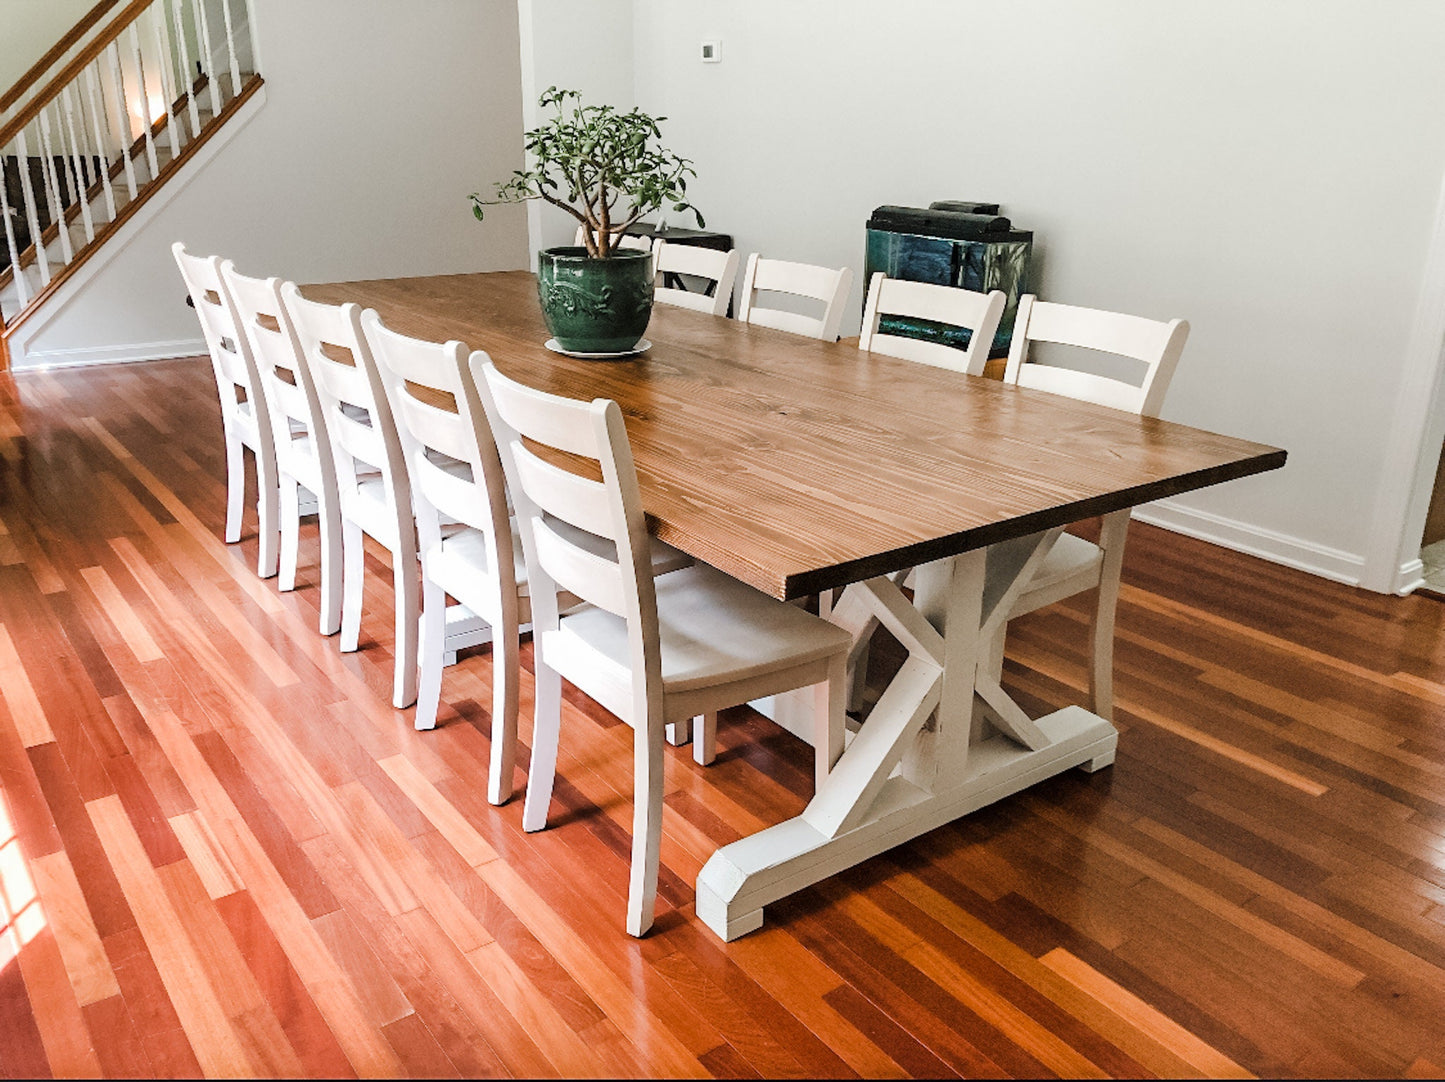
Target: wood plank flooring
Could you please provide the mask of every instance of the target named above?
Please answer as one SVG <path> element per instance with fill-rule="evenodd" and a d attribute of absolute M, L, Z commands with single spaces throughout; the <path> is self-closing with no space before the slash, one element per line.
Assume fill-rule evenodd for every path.
<path fill-rule="evenodd" d="M 1137 524 L 1130 539 L 1117 652 L 1120 747 L 1111 770 L 1063 775 L 768 909 L 764 930 L 724 946 L 693 918 L 692 880 L 714 847 L 800 810 L 810 791 L 810 750 L 746 709 L 725 715 L 717 764 L 700 769 L 683 748 L 668 752 L 660 920 L 645 941 L 623 934 L 630 814 L 630 730 L 569 690 L 551 828 L 524 835 L 519 800 L 498 810 L 485 803 L 491 662 L 484 649 L 445 673 L 441 727 L 423 734 L 389 705 L 392 605 L 384 552 L 372 551 L 361 652 L 345 657 L 315 633 L 318 548 L 313 526 L 303 533 L 301 588 L 287 595 L 255 577 L 254 514 L 241 545 L 222 544 L 223 464 L 214 384 L 204 359 L 0 376 L 0 1075 L 27 1076 L 467 1075 L 776 1076 L 1437 1076 L 1445 1063 L 1445 603 L 1370 595 Z M 1083 601 L 1048 608 L 1014 625 L 1005 675 L 1010 691 L 1038 710 L 1083 701 Z M 530 677 L 523 673 L 523 743 L 529 735 Z"/>

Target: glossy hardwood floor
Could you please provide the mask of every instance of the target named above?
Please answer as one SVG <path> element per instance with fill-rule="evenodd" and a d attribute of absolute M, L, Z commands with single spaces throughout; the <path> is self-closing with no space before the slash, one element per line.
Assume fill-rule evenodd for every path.
<path fill-rule="evenodd" d="M 389 705 L 391 592 L 381 550 L 373 550 L 361 652 L 345 658 L 316 633 L 317 538 L 303 533 L 301 589 L 285 596 L 255 577 L 254 517 L 241 545 L 225 546 L 219 420 L 208 363 L 195 360 L 0 377 L 0 1074 L 31 1075 L 1073 1075 L 1440 1075 L 1445 1050 L 1445 604 L 1367 594 L 1139 525 L 1132 532 L 1117 641 L 1120 754 L 1111 770 L 1063 775 L 769 909 L 764 930 L 725 947 L 692 918 L 691 882 L 713 847 L 801 809 L 810 789 L 810 750 L 745 709 L 725 716 L 718 763 L 700 769 L 682 748 L 669 753 L 660 920 L 643 942 L 622 933 L 630 812 L 630 731 L 582 698 L 569 695 L 552 828 L 524 836 L 519 800 L 499 810 L 485 804 L 490 657 L 482 650 L 445 674 L 442 726 L 423 735 Z M 1084 599 L 1016 622 L 1005 675 L 1012 692 L 1037 709 L 1083 701 Z M 524 743 L 531 684 L 523 674 Z"/>

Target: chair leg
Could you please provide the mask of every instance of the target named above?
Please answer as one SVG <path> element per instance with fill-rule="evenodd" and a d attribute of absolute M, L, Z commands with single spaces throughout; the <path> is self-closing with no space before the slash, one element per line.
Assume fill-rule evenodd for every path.
<path fill-rule="evenodd" d="M 420 616 L 420 591 L 417 559 L 402 552 L 393 552 L 393 572 L 396 613 L 395 630 L 393 707 L 403 709 L 412 705 L 417 699 L 417 644 Z"/>
<path fill-rule="evenodd" d="M 255 453 L 259 495 L 258 504 L 258 575 L 263 578 L 274 577 L 278 571 L 280 532 L 278 520 L 279 508 L 279 483 L 274 451 L 268 448 L 261 448 Z"/>
<path fill-rule="evenodd" d="M 668 744 L 675 747 L 684 746 L 693 739 L 693 723 L 691 719 L 666 724 L 665 735 Z"/>
<path fill-rule="evenodd" d="M 523 830 L 534 832 L 545 828 L 554 784 L 560 724 L 561 691 L 559 675 L 539 658 L 535 661 L 535 690 L 533 739 L 523 816 Z"/>
<path fill-rule="evenodd" d="M 634 822 L 627 918 L 628 934 L 640 937 L 651 927 L 654 918 L 659 862 L 663 799 L 662 723 L 651 718 L 639 719 L 634 734 Z"/>
<path fill-rule="evenodd" d="M 849 679 L 846 654 L 840 653 L 830 660 L 827 680 L 814 686 L 814 710 L 815 791 L 821 788 L 831 770 L 843 753 L 845 743 L 846 721 L 846 707 L 849 688 Z"/>
<path fill-rule="evenodd" d="M 1126 510 L 1104 516 L 1101 524 L 1100 544 L 1104 554 L 1100 575 L 1097 603 L 1091 627 L 1090 703 L 1092 712 L 1105 720 L 1112 721 L 1113 694 L 1112 690 L 1113 646 L 1116 613 L 1121 584 L 1122 561 L 1130 512 Z"/>
<path fill-rule="evenodd" d="M 335 634 L 341 625 L 342 593 L 342 544 L 340 519 L 334 498 L 318 492 L 318 514 L 321 554 L 321 593 L 319 611 L 319 631 L 324 636 Z"/>
<path fill-rule="evenodd" d="M 245 489 L 244 447 L 239 438 L 227 434 L 226 441 L 227 498 L 225 529 L 225 540 L 229 545 L 238 542 L 241 536 Z"/>
<path fill-rule="evenodd" d="M 352 652 L 358 648 L 360 624 L 364 586 L 364 538 L 360 526 L 349 520 L 342 520 L 343 592 L 340 644 L 341 652 Z"/>
<path fill-rule="evenodd" d="M 494 806 L 503 804 L 512 798 L 519 710 L 520 650 L 519 632 L 516 627 L 493 626 L 493 696 L 491 746 L 489 770 L 489 800 Z"/>
<path fill-rule="evenodd" d="M 418 686 L 414 725 L 418 731 L 433 730 L 437 720 L 445 650 L 445 591 L 424 575 L 420 638 L 418 649 Z"/>
<path fill-rule="evenodd" d="M 279 484 L 279 519 L 280 541 L 278 591 L 289 592 L 295 590 L 299 552 L 300 506 L 301 484 L 288 477 L 281 477 Z"/>
<path fill-rule="evenodd" d="M 699 765 L 711 765 L 716 756 L 716 736 L 717 712 L 709 712 L 692 719 L 694 759 Z"/>
<path fill-rule="evenodd" d="M 860 642 L 854 651 L 848 673 L 848 709 L 857 711 L 862 709 L 866 687 L 871 648 L 871 635 Z"/>

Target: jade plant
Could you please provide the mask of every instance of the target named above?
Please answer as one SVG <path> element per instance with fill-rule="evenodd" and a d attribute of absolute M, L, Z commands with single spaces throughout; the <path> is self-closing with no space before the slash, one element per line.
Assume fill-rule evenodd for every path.
<path fill-rule="evenodd" d="M 646 215 L 669 205 L 676 212 L 692 211 L 700 227 L 704 225 L 701 215 L 686 200 L 686 180 L 696 175 L 691 161 L 660 146 L 660 124 L 666 117 L 653 117 L 635 108 L 623 112 L 609 105 L 582 105 L 581 92 L 551 87 L 538 98 L 542 110 L 556 110 L 545 123 L 524 133 L 530 168 L 515 171 L 510 179 L 496 184 L 495 198 L 484 200 L 478 192 L 470 196 L 475 217 L 482 220 L 485 206 L 541 199 L 566 211 L 582 225 L 583 240 L 589 257 L 606 258 L 613 253 L 623 232 Z"/>

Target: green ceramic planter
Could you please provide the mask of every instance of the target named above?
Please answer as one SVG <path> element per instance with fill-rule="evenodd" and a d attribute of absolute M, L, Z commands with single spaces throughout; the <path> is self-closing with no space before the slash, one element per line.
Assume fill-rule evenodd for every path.
<path fill-rule="evenodd" d="M 568 247 L 544 249 L 538 256 L 538 287 L 543 317 L 552 336 L 564 350 L 593 353 L 621 353 L 632 349 L 641 340 L 650 318 L 654 290 L 651 254 L 627 248 L 602 259 L 589 257 L 584 247 Z"/>

